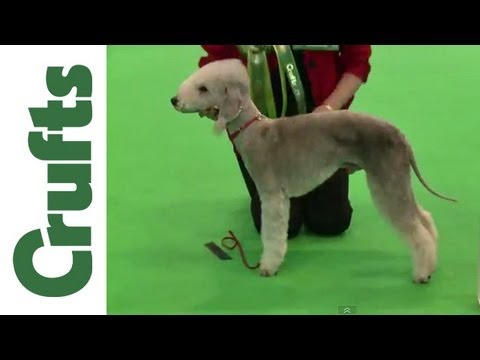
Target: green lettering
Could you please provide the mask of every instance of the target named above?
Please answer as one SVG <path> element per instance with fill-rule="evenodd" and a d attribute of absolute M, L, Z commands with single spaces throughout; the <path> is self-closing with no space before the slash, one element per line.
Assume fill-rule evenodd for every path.
<path fill-rule="evenodd" d="M 63 67 L 48 67 L 46 77 L 47 87 L 51 94 L 58 97 L 66 97 L 75 86 L 77 89 L 77 97 L 92 97 L 92 75 L 90 71 L 86 66 L 80 65 L 73 66 L 65 77 L 62 75 Z"/>
<path fill-rule="evenodd" d="M 33 155 L 40 160 L 69 160 L 74 161 L 91 160 L 91 143 L 88 141 L 63 141 L 63 135 L 59 134 L 52 134 L 48 135 L 48 140 L 44 140 L 42 132 L 30 132 L 28 140 L 29 147 L 32 154 Z"/>
<path fill-rule="evenodd" d="M 51 246 L 91 246 L 91 227 L 70 227 L 65 225 L 63 221 L 63 214 L 49 214 L 48 219 L 50 226 L 47 230 L 49 237 Z"/>
<path fill-rule="evenodd" d="M 35 270 L 33 263 L 33 256 L 36 251 L 44 245 L 40 230 L 35 230 L 26 234 L 20 239 L 15 248 L 13 258 L 14 268 L 17 278 L 26 289 L 38 295 L 48 297 L 59 297 L 71 295 L 81 290 L 89 282 L 92 272 L 92 256 L 90 251 L 72 251 L 73 259 L 73 263 L 69 272 L 62 276 L 55 278 L 48 278 L 41 275 Z"/>
<path fill-rule="evenodd" d="M 91 176 L 91 168 L 90 164 L 48 164 L 48 183 L 73 183 L 77 186 L 75 191 L 48 191 L 48 210 L 51 211 L 67 210 L 69 211 L 74 210 L 78 211 L 83 210 L 89 207 L 92 201 Z"/>
<path fill-rule="evenodd" d="M 92 119 L 92 105 L 90 101 L 76 101 L 76 107 L 72 108 L 63 108 L 63 101 L 48 101 L 48 105 L 47 108 L 30 108 L 29 110 L 33 123 L 35 127 L 46 127 L 51 131 L 60 131 L 65 127 L 82 127 L 88 125 Z"/>

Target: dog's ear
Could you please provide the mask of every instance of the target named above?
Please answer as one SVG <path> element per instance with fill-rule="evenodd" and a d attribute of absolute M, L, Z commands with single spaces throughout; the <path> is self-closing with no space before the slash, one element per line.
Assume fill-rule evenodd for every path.
<path fill-rule="evenodd" d="M 221 132 L 226 129 L 227 123 L 235 119 L 239 114 L 241 110 L 242 100 L 242 95 L 240 89 L 235 87 L 230 87 L 226 86 L 224 91 L 225 93 L 223 102 L 219 109 L 218 119 L 216 123 L 216 127 L 217 131 Z"/>

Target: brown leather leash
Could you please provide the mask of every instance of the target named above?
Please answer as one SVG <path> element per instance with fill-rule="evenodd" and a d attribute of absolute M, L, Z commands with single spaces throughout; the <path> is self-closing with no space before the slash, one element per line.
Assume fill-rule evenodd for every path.
<path fill-rule="evenodd" d="M 249 269 L 253 270 L 257 269 L 260 265 L 260 263 L 257 263 L 257 264 L 253 266 L 248 264 L 243 248 L 240 242 L 233 232 L 234 231 L 229 231 L 229 236 L 226 237 L 222 239 L 222 245 L 226 248 L 230 250 L 234 250 L 237 246 L 238 247 L 241 257 L 243 264 Z M 227 240 L 233 241 L 233 243 L 228 245 Z"/>

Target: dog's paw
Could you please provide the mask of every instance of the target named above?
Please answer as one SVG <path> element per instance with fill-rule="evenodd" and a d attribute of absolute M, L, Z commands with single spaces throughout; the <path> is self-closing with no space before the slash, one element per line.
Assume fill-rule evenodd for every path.
<path fill-rule="evenodd" d="M 414 283 L 419 284 L 427 284 L 431 279 L 432 275 L 431 274 L 425 275 L 421 275 L 417 274 L 413 276 L 413 279 Z"/>
<path fill-rule="evenodd" d="M 433 273 L 435 272 L 437 264 L 436 257 L 432 256 L 425 261 L 421 263 L 416 264 L 412 275 L 414 283 L 421 284 L 426 284 L 430 282 Z"/>
<path fill-rule="evenodd" d="M 274 259 L 265 259 L 261 261 L 260 266 L 260 275 L 263 277 L 269 277 L 277 275 L 281 262 L 280 260 L 271 261 Z"/>
<path fill-rule="evenodd" d="M 260 260 L 260 272 L 261 276 L 265 277 L 269 277 L 273 276 L 277 274 L 284 260 L 285 254 L 285 250 L 281 249 L 282 251 L 267 252 L 263 254 Z"/>
<path fill-rule="evenodd" d="M 273 271 L 273 270 L 268 269 L 264 268 L 261 268 L 260 271 L 260 275 L 263 277 L 271 277 L 277 275 L 278 271 L 278 270 Z"/>

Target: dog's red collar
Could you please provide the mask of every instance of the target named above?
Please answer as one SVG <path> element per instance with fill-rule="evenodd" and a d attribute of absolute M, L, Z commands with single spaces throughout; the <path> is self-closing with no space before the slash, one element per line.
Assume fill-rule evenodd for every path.
<path fill-rule="evenodd" d="M 229 133 L 230 140 L 233 141 L 235 138 L 239 136 L 239 134 L 245 130 L 256 121 L 261 120 L 261 116 L 259 115 L 258 115 L 244 123 L 241 127 L 232 133 L 231 134 Z"/>

